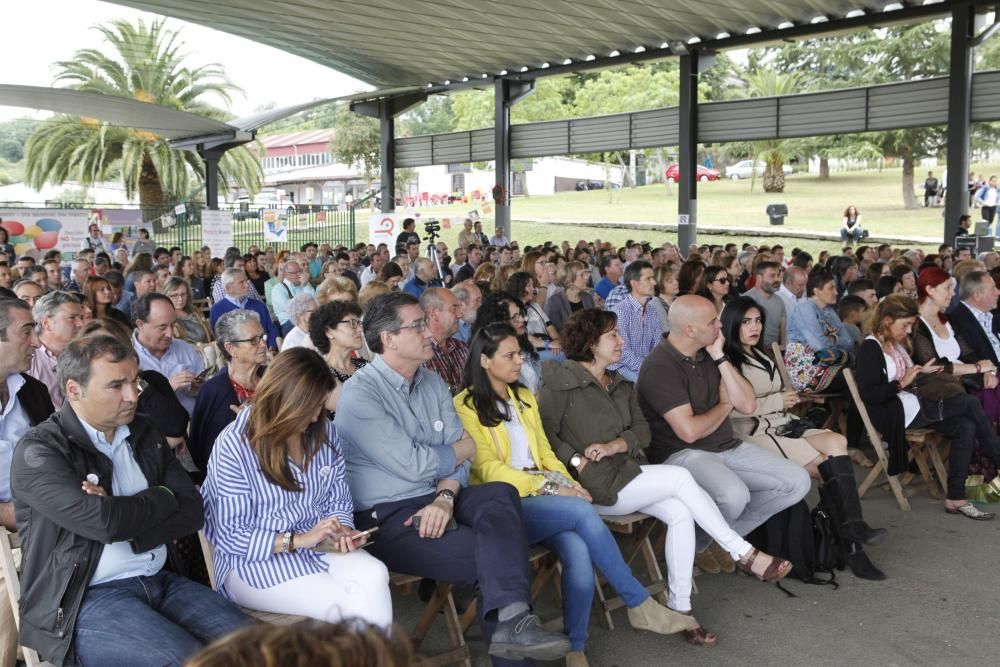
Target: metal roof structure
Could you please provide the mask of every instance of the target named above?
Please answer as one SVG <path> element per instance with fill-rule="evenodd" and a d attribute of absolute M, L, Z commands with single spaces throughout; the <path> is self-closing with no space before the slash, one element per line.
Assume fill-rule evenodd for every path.
<path fill-rule="evenodd" d="M 542 3 L 524 0 L 371 0 L 363 3 L 339 0 L 111 0 L 116 3 L 181 19 L 233 34 L 304 57 L 354 77 L 379 89 L 414 87 L 446 88 L 501 76 L 550 73 L 568 67 L 652 59 L 686 54 L 689 49 L 719 49 L 861 26 L 947 14 L 953 0 L 927 0 L 925 4 L 910 1 L 868 0 L 635 0 L 626 4 L 616 0 L 552 0 Z"/>

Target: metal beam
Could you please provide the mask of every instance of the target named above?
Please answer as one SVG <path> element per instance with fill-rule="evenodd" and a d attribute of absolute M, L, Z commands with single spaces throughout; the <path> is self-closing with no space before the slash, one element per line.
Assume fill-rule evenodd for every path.
<path fill-rule="evenodd" d="M 977 30 L 977 15 L 971 6 L 961 5 L 953 9 L 951 27 L 947 141 L 947 159 L 948 171 L 944 218 L 944 242 L 952 242 L 959 227 L 959 218 L 968 212 L 969 204 L 966 177 L 969 169 L 972 97 L 972 82 L 974 49 L 973 44 Z"/>
<path fill-rule="evenodd" d="M 504 228 L 506 238 L 511 238 L 510 201 L 511 178 L 510 167 L 510 142 L 511 108 L 514 104 L 533 92 L 535 86 L 534 82 L 521 82 L 499 79 L 494 84 L 494 134 L 495 184 L 493 192 L 496 226 Z"/>
<path fill-rule="evenodd" d="M 680 56 L 679 105 L 679 148 L 678 169 L 679 175 L 678 218 L 678 246 L 683 256 L 687 257 L 689 246 L 697 242 L 697 174 L 698 96 L 699 56 L 695 53 Z"/>

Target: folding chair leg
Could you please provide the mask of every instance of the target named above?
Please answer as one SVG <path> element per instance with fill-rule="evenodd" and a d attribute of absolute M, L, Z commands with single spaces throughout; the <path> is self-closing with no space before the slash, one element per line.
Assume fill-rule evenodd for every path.
<path fill-rule="evenodd" d="M 938 481 L 946 498 L 947 496 L 947 469 L 936 446 L 931 446 L 929 449 L 929 455 L 933 466 L 938 477 Z"/>

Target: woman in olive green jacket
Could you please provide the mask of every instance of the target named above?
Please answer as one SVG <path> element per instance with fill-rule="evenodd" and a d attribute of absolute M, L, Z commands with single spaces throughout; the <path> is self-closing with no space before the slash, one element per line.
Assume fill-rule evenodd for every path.
<path fill-rule="evenodd" d="M 777 581 L 790 570 L 790 563 L 758 552 L 728 526 L 711 497 L 696 483 L 688 471 L 680 466 L 646 464 L 642 451 L 650 442 L 650 429 L 640 410 L 632 385 L 606 367 L 620 359 L 622 345 L 614 312 L 590 309 L 575 312 L 566 325 L 561 339 L 568 361 L 543 363 L 543 385 L 537 397 L 544 430 L 554 452 L 592 497 L 596 512 L 614 517 L 642 511 L 668 524 L 666 551 L 669 590 L 668 607 L 681 612 L 690 612 L 691 577 L 695 550 L 695 522 L 716 540 L 744 568 L 759 577 Z M 688 632 L 688 640 L 693 644 L 713 645 L 717 637 L 701 628 Z"/>

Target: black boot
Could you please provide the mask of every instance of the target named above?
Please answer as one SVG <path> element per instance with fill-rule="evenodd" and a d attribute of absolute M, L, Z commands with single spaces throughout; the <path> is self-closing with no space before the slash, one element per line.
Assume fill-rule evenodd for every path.
<path fill-rule="evenodd" d="M 860 504 L 849 456 L 830 457 L 818 466 L 825 483 L 820 488 L 821 501 L 829 514 L 841 541 L 842 553 L 846 552 L 846 561 L 852 572 L 859 578 L 871 580 L 884 580 L 887 576 L 873 564 L 863 550 L 864 536 L 875 531 L 866 525 L 861 517 Z M 883 529 L 881 539 L 886 536 Z"/>
<path fill-rule="evenodd" d="M 885 541 L 889 532 L 882 528 L 872 528 L 864 521 L 852 464 L 849 456 L 843 455 L 828 458 L 817 466 L 824 481 L 824 486 L 830 492 L 831 500 L 837 504 L 851 539 L 869 545 L 878 545 Z"/>

